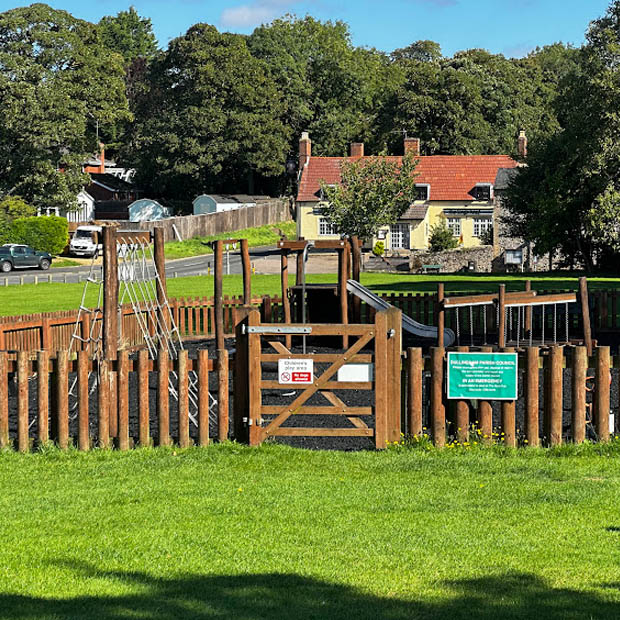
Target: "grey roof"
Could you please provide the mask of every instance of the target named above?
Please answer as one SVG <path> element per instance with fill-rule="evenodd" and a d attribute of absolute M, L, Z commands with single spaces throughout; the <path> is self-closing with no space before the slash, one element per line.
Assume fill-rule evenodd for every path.
<path fill-rule="evenodd" d="M 90 173 L 91 179 L 92 181 L 102 185 L 112 190 L 121 191 L 135 191 L 135 187 L 131 184 L 111 174 L 105 173 Z"/>
<path fill-rule="evenodd" d="M 403 220 L 423 220 L 425 217 L 428 210 L 428 205 L 413 205 L 398 219 Z"/>
<path fill-rule="evenodd" d="M 509 184 L 515 177 L 518 173 L 519 169 L 518 167 L 516 168 L 499 168 L 495 179 L 494 186 L 494 191 L 502 191 L 508 188 Z"/>

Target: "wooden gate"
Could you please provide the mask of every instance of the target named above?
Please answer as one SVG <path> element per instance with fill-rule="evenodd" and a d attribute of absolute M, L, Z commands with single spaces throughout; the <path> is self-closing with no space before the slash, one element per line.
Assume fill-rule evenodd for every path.
<path fill-rule="evenodd" d="M 256 446 L 271 436 L 360 437 L 374 438 L 376 449 L 386 448 L 387 442 L 399 441 L 401 424 L 401 311 L 395 308 L 376 313 L 374 324 L 361 325 L 297 324 L 261 324 L 259 312 L 252 310 L 237 328 L 237 339 L 235 391 L 235 437 Z M 281 360 L 312 360 L 314 367 L 310 383 L 303 385 L 280 383 L 280 377 L 275 370 Z M 303 334 L 312 339 L 314 348 L 324 336 L 343 343 L 343 349 L 336 352 L 300 353 Z M 291 419 L 297 415 L 310 416 L 341 416 L 347 421 L 338 427 L 312 426 L 297 426 Z M 362 370 L 369 369 L 368 381 L 338 380 L 338 371 L 349 364 L 362 364 Z M 334 391 L 366 391 L 369 396 L 364 406 L 352 406 L 346 403 L 347 398 L 338 396 Z M 265 404 L 264 390 L 278 394 L 273 403 Z M 295 346 L 287 347 L 282 340 L 292 339 Z M 312 398 L 319 393 L 323 399 Z M 295 395 L 286 397 L 293 390 Z"/>

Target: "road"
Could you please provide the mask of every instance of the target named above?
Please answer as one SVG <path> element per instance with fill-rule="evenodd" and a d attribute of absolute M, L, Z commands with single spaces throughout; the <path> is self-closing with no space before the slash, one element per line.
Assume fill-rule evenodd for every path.
<path fill-rule="evenodd" d="M 83 282 L 88 278 L 91 271 L 91 266 L 80 266 L 78 267 L 52 268 L 47 271 L 36 269 L 19 269 L 6 274 L 0 274 L 0 285 L 4 286 L 34 283 L 61 282 Z M 213 253 L 201 256 L 166 261 L 166 274 L 167 278 L 192 276 L 213 273 L 213 264 L 214 258 Z M 241 258 L 238 250 L 224 255 L 224 273 L 241 274 Z M 270 245 L 250 249 L 250 256 L 252 262 L 266 257 L 279 255 L 279 250 Z M 95 266 L 93 276 L 99 280 L 101 276 L 102 266 Z"/>

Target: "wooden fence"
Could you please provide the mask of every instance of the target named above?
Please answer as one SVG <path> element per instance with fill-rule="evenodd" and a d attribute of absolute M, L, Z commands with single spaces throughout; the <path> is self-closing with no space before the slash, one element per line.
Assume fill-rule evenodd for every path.
<path fill-rule="evenodd" d="M 177 360 L 171 361 L 166 350 L 160 351 L 157 360 L 149 360 L 146 349 L 131 358 L 127 351 L 121 351 L 117 360 L 96 362 L 84 351 L 79 351 L 75 360 L 70 360 L 66 350 L 53 357 L 46 351 L 39 351 L 35 357 L 24 351 L 18 352 L 16 360 L 9 360 L 7 353 L 0 351 L 0 449 L 12 445 L 21 452 L 29 451 L 32 447 L 52 441 L 63 450 L 73 443 L 81 450 L 89 450 L 92 446 L 109 447 L 113 445 L 123 451 L 135 445 L 167 445 L 174 442 L 181 446 L 206 445 L 214 435 L 221 440 L 228 438 L 229 386 L 229 361 L 227 351 L 218 352 L 218 359 L 209 359 L 208 350 L 199 350 L 196 359 L 190 359 L 186 350 L 181 351 Z M 213 413 L 210 425 L 209 405 L 217 401 L 217 415 Z M 190 421 L 190 410 L 195 422 Z"/>
<path fill-rule="evenodd" d="M 519 353 L 519 397 L 517 401 L 447 401 L 445 394 L 445 349 L 432 348 L 430 358 L 423 360 L 421 349 L 410 348 L 406 351 L 404 366 L 406 399 L 403 431 L 411 436 L 428 435 L 436 446 L 444 446 L 447 440 L 488 442 L 499 441 L 507 446 L 526 445 L 557 445 L 565 441 L 582 442 L 586 439 L 605 443 L 618 428 L 617 420 L 620 402 L 611 403 L 612 386 L 617 389 L 619 379 L 617 371 L 613 367 L 609 347 L 602 346 L 595 349 L 593 357 L 589 358 L 585 347 L 564 347 L 554 346 L 544 353 L 537 347 L 528 348 Z M 491 348 L 470 349 L 490 352 Z M 469 347 L 460 347 L 458 351 L 469 351 Z"/>

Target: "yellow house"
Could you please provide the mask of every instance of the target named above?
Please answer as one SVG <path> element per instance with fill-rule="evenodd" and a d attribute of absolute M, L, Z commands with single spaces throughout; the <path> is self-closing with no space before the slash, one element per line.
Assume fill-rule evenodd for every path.
<path fill-rule="evenodd" d="M 481 245 L 481 238 L 493 227 L 494 207 L 493 185 L 499 168 L 514 168 L 518 163 L 506 155 L 454 156 L 420 156 L 420 141 L 416 138 L 406 138 L 404 144 L 405 153 L 413 152 L 418 159 L 416 183 L 418 190 L 417 199 L 396 223 L 378 232 L 377 238 L 385 241 L 387 251 L 394 251 L 427 248 L 432 227 L 445 218 L 445 223 L 464 248 Z M 364 144 L 352 143 L 350 158 L 311 156 L 311 140 L 305 131 L 300 140 L 300 163 L 299 186 L 297 198 L 297 236 L 310 240 L 339 238 L 326 216 L 329 205 L 322 201 L 320 185 L 322 181 L 328 185 L 340 183 L 340 170 L 343 160 L 358 160 L 364 157 Z M 402 158 L 389 156 L 389 160 L 400 162 Z"/>

